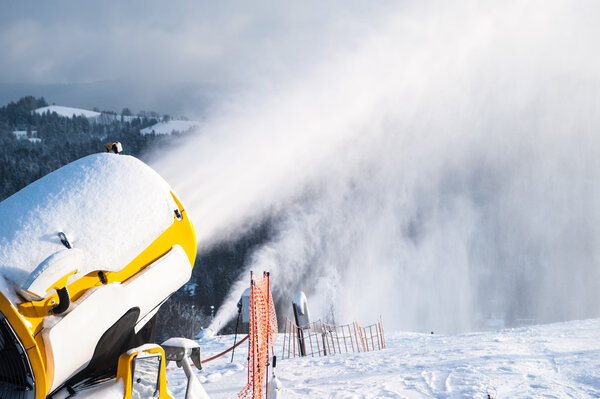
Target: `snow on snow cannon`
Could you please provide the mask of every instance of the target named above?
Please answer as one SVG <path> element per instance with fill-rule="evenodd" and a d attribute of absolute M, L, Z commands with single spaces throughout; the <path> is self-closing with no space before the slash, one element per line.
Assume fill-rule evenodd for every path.
<path fill-rule="evenodd" d="M 196 240 L 193 227 L 183 206 L 165 181 L 149 167 L 135 158 L 114 153 L 102 153 L 84 157 L 45 176 L 0 203 L 0 358 L 0 397 L 4 399 L 41 399 L 66 390 L 70 394 L 103 379 L 115 377 L 119 356 L 132 348 L 151 341 L 154 327 L 153 318 L 161 304 L 190 278 L 196 254 Z"/>
<path fill-rule="evenodd" d="M 201 352 L 200 345 L 195 341 L 180 337 L 175 338 L 171 338 L 161 344 L 165 352 L 167 364 L 171 361 L 175 361 L 178 367 L 183 367 L 186 376 L 188 380 L 185 397 L 185 399 L 210 399 L 191 367 L 190 362 L 193 362 L 197 369 L 202 370 L 201 359 Z"/>

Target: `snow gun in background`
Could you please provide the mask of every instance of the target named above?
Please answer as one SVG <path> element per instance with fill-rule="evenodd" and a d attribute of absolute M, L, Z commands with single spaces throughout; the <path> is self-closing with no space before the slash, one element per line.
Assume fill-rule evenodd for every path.
<path fill-rule="evenodd" d="M 163 302 L 190 278 L 196 254 L 196 239 L 193 227 L 182 204 L 164 180 L 148 166 L 132 156 L 103 153 L 88 156 L 67 165 L 38 180 L 0 203 L 0 399 L 68 398 L 91 386 L 96 389 L 107 384 L 120 398 L 154 397 L 167 398 L 163 348 L 145 343 L 153 342 L 154 316 Z M 120 147 L 110 146 L 117 153 Z"/>

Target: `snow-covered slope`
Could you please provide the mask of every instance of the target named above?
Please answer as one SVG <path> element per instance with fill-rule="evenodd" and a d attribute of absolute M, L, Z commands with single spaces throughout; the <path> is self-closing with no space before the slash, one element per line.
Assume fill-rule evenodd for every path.
<path fill-rule="evenodd" d="M 497 331 L 454 335 L 422 334 L 401 332 L 389 333 L 387 337 L 388 349 L 376 352 L 339 355 L 328 357 L 278 360 L 276 373 L 283 384 L 284 398 L 487 398 L 488 393 L 492 398 L 589 398 L 600 397 L 600 319 L 596 319 Z M 244 343 L 235 353 L 234 363 L 230 363 L 231 353 L 203 365 L 203 371 L 196 371 L 211 399 L 234 398 L 244 385 L 247 374 L 246 366 L 247 347 Z M 182 369 L 178 369 L 170 362 L 167 371 L 170 389 L 175 398 L 185 398 L 185 377 Z M 233 336 L 219 336 L 202 341 L 202 358 L 208 358 L 232 345 Z M 281 336 L 276 346 L 276 355 L 281 356 Z"/>
<path fill-rule="evenodd" d="M 142 135 L 154 133 L 157 134 L 170 134 L 173 132 L 177 132 L 182 133 L 195 128 L 199 126 L 200 122 L 195 121 L 179 120 L 172 120 L 168 121 L 162 121 L 141 130 Z"/>
<path fill-rule="evenodd" d="M 88 118 L 98 118 L 101 114 L 100 112 L 92 111 L 84 109 L 62 106 L 52 105 L 50 106 L 42 107 L 35 110 L 36 113 L 41 114 L 48 112 L 52 113 L 55 112 L 59 115 L 65 117 L 71 117 L 74 115 L 80 116 L 84 116 Z"/>

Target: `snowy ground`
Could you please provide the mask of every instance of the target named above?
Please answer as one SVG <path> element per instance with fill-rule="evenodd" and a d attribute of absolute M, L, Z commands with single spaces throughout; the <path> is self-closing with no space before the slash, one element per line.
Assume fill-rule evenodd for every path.
<path fill-rule="evenodd" d="M 276 373 L 284 385 L 284 398 L 487 398 L 488 393 L 493 398 L 600 398 L 600 319 L 595 319 L 498 331 L 455 335 L 437 335 L 397 332 L 386 334 L 388 349 L 376 352 L 339 355 L 328 357 L 278 360 Z M 231 353 L 204 365 L 204 369 L 197 372 L 204 387 L 212 399 L 235 398 L 245 383 L 247 346 L 245 342 L 236 350 L 234 362 L 230 363 Z M 174 363 L 170 363 L 167 372 L 170 389 L 175 398 L 185 398 L 185 377 L 182 369 L 176 369 Z M 208 358 L 232 345 L 233 336 L 220 336 L 201 341 L 203 358 Z M 281 356 L 281 335 L 276 345 L 276 355 Z"/>

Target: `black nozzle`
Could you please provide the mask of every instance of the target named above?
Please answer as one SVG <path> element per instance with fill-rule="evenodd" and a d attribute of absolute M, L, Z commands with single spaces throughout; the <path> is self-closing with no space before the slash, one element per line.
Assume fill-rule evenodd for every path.
<path fill-rule="evenodd" d="M 59 301 L 57 305 L 52 308 L 52 312 L 56 315 L 64 313 L 68 308 L 70 304 L 70 296 L 68 291 L 66 287 L 57 290 L 58 297 Z"/>

